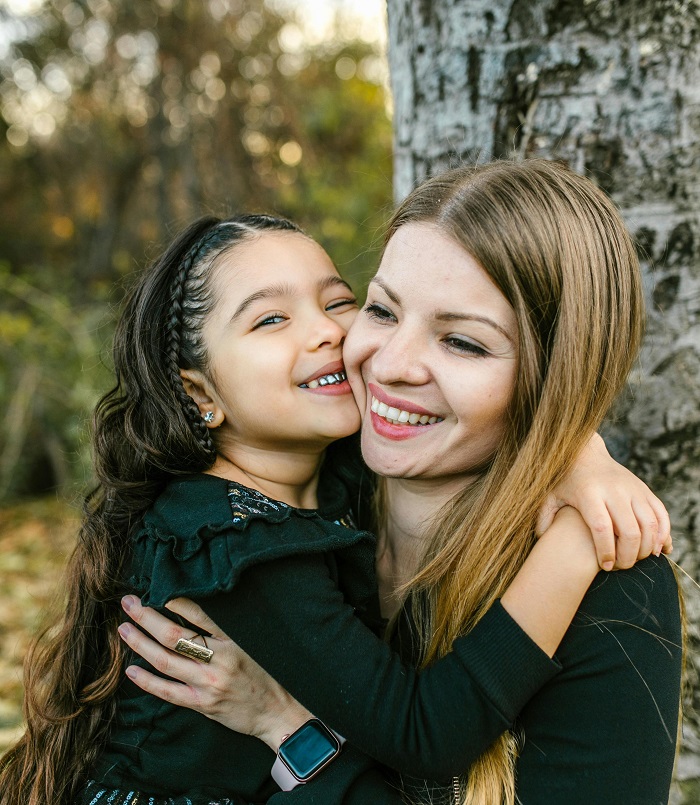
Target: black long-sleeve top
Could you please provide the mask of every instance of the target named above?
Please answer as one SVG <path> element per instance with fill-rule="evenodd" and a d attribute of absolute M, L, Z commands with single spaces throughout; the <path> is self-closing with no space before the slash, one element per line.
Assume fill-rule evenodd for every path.
<path fill-rule="evenodd" d="M 80 803 L 127 805 L 149 802 L 153 805 L 202 805 L 212 803 L 304 802 L 400 803 L 399 794 L 384 782 L 365 755 L 402 772 L 443 780 L 463 771 L 512 722 L 528 700 L 559 671 L 559 665 L 544 654 L 497 603 L 472 633 L 457 640 L 449 655 L 419 674 L 374 633 L 381 628 L 374 572 L 374 537 L 351 526 L 347 490 L 329 474 L 320 492 L 320 510 L 298 510 L 242 486 L 210 475 L 197 475 L 172 482 L 146 516 L 133 541 L 132 569 L 127 587 L 157 608 L 176 596 L 191 596 L 232 638 L 309 709 L 348 740 L 347 748 L 317 780 L 281 795 L 269 775 L 275 755 L 258 740 L 234 733 L 201 715 L 153 698 L 125 679 L 119 693 L 118 712 L 109 743 L 93 771 Z"/>

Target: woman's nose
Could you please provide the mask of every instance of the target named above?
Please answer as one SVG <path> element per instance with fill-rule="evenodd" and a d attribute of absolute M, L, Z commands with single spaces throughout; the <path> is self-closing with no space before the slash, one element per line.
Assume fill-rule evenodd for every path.
<path fill-rule="evenodd" d="M 384 330 L 384 337 L 371 359 L 372 373 L 378 382 L 385 384 L 405 383 L 415 385 L 421 385 L 427 383 L 431 377 L 427 352 L 429 344 L 427 338 L 409 328 L 398 328 Z"/>

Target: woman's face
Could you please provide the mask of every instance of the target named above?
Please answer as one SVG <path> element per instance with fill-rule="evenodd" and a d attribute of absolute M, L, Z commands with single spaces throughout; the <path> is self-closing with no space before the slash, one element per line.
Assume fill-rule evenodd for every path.
<path fill-rule="evenodd" d="M 514 386 L 518 355 L 517 321 L 513 309 L 479 264 L 457 243 L 431 223 L 412 223 L 402 226 L 389 241 L 377 274 L 369 286 L 366 305 L 357 317 L 345 342 L 344 357 L 349 379 L 362 416 L 362 453 L 370 468 L 384 476 L 417 479 L 469 478 L 490 458 L 501 439 Z"/>

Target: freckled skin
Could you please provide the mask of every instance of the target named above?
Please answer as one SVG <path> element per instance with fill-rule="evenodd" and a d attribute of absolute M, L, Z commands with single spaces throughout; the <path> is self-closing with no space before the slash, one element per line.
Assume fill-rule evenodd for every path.
<path fill-rule="evenodd" d="M 370 285 L 365 308 L 360 312 L 347 338 L 344 354 L 348 377 L 362 415 L 362 453 L 370 468 L 383 475 L 411 479 L 468 478 L 488 458 L 499 443 L 514 385 L 518 354 L 517 324 L 514 310 L 485 272 L 462 247 L 431 224 L 413 223 L 402 226 L 390 239 L 376 277 Z M 443 422 L 413 431 L 417 436 L 401 440 L 388 438 L 372 425 L 370 383 L 393 398 L 420 406 L 443 418 Z"/>

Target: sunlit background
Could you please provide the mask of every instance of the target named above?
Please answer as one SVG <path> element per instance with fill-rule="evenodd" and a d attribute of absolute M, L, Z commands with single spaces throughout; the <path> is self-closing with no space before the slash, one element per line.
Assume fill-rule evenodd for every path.
<path fill-rule="evenodd" d="M 0 752 L 21 726 L 20 658 L 75 537 L 80 498 L 90 479 L 86 426 L 92 406 L 109 381 L 109 343 L 115 310 L 131 275 L 153 257 L 180 227 L 203 214 L 265 209 L 293 218 L 322 243 L 347 278 L 361 291 L 377 260 L 378 237 L 391 205 L 391 137 L 384 2 L 373 0 L 0 0 Z"/>

